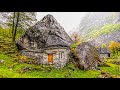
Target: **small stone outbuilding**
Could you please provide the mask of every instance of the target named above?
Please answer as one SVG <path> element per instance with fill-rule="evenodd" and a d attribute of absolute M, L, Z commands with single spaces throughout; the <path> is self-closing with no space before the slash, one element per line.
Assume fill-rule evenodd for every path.
<path fill-rule="evenodd" d="M 105 59 L 111 56 L 109 55 L 111 54 L 109 50 L 106 48 L 101 48 L 99 49 L 100 57 Z"/>

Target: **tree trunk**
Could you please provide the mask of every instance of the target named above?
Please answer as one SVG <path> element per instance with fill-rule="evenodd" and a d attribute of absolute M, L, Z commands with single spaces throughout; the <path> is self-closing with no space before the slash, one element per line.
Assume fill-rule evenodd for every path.
<path fill-rule="evenodd" d="M 13 35 L 13 40 L 11 41 L 15 42 L 17 29 L 19 20 L 20 13 L 18 11 L 17 15 L 17 19 L 14 32 Z"/>
<path fill-rule="evenodd" d="M 15 13 L 14 11 L 13 19 L 12 30 L 12 35 L 13 37 L 14 30 L 15 24 L 14 26 L 15 20 Z"/>

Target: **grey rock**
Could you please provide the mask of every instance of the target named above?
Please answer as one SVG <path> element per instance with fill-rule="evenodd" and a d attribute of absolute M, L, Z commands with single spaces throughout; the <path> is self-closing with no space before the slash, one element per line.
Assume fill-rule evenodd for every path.
<path fill-rule="evenodd" d="M 24 35 L 20 38 L 21 39 L 17 41 L 16 45 L 18 46 L 19 50 L 35 50 L 35 51 L 39 49 L 40 52 L 40 48 L 42 51 L 42 49 L 54 46 L 68 47 L 72 44 L 72 40 L 65 31 L 63 27 L 61 26 L 60 25 L 57 21 L 53 16 L 48 14 L 48 15 L 43 18 L 42 20 L 38 21 L 35 25 L 31 27 L 27 30 L 26 31 Z"/>
<path fill-rule="evenodd" d="M 76 50 L 77 56 L 79 60 L 77 61 L 77 65 L 78 64 L 80 68 L 82 68 L 86 70 L 93 69 L 97 69 L 98 67 L 98 63 L 101 62 L 98 51 L 97 51 L 95 47 L 91 45 L 87 42 L 84 42 L 80 44 L 76 47 Z"/>

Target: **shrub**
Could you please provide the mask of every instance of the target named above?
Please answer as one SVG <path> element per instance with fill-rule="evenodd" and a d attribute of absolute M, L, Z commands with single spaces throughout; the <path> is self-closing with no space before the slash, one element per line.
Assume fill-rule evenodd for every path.
<path fill-rule="evenodd" d="M 102 46 L 102 48 L 106 48 L 106 44 L 103 43 Z"/>
<path fill-rule="evenodd" d="M 112 53 L 114 54 L 118 54 L 118 53 L 120 49 L 120 44 L 116 42 L 112 41 L 109 43 L 109 48 Z"/>

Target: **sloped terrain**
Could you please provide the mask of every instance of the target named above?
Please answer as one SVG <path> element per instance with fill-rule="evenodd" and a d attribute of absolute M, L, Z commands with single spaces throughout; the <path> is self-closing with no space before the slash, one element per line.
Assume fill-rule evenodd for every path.
<path fill-rule="evenodd" d="M 79 27 L 79 32 L 83 37 L 86 41 L 90 41 L 93 45 L 99 45 L 99 46 L 103 43 L 107 44 L 107 46 L 109 42 L 113 40 L 113 41 L 117 41 L 117 43 L 120 39 L 119 35 L 120 29 L 120 13 L 118 12 L 89 12 L 89 14 L 88 12 L 86 16 L 85 14 L 85 16 L 82 20 Z"/>
<path fill-rule="evenodd" d="M 110 67 L 105 67 L 107 66 L 98 67 L 102 70 L 91 70 L 85 71 L 77 68 L 71 63 L 67 64 L 64 68 L 58 69 L 55 68 L 51 66 L 45 65 L 38 65 L 30 63 L 31 61 L 32 60 L 24 56 L 19 55 L 18 50 L 17 52 L 17 47 L 11 42 L 11 38 L 7 38 L 7 37 L 0 36 L 0 78 L 98 78 L 103 72 L 106 73 L 110 73 L 110 75 L 114 78 L 119 77 L 120 75 L 120 74 L 117 68 L 115 67 L 120 68 L 120 66 L 115 64 L 109 63 L 110 65 Z M 1 60 L 5 61 L 2 64 Z M 118 59 L 113 59 L 116 60 Z"/>

